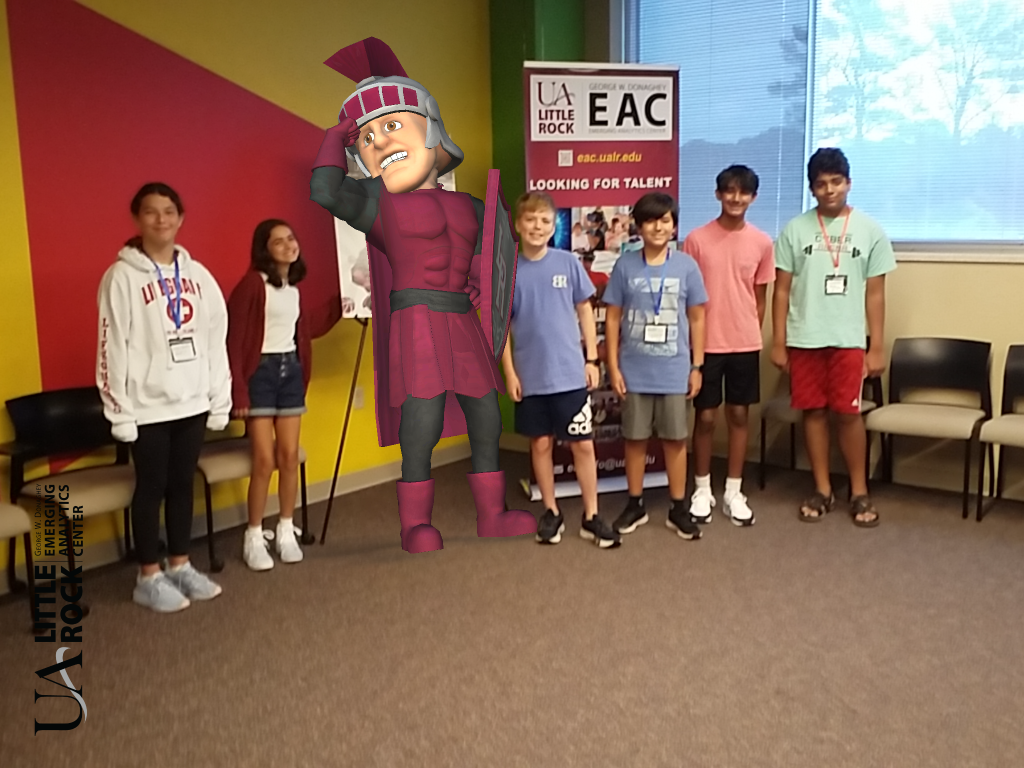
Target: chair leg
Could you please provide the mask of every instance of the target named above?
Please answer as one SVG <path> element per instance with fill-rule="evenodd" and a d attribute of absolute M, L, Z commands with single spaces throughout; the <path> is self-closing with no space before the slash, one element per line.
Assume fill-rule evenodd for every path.
<path fill-rule="evenodd" d="M 968 440 L 965 444 L 964 475 L 962 498 L 962 515 L 963 519 L 967 519 L 969 515 L 969 490 L 971 465 L 972 441 Z"/>
<path fill-rule="evenodd" d="M 994 499 L 995 495 L 995 480 L 996 474 L 995 469 L 996 465 L 995 458 L 995 445 L 991 443 L 988 446 L 988 466 L 990 467 L 989 484 L 989 496 Z"/>
<path fill-rule="evenodd" d="M 984 515 L 984 477 L 986 469 L 986 448 L 985 444 L 980 444 L 976 510 L 976 521 L 980 523 Z M 994 475 L 995 469 L 994 464 L 990 467 L 990 472 Z"/>
<path fill-rule="evenodd" d="M 884 473 L 885 481 L 891 485 L 894 481 L 894 451 L 895 449 L 894 436 L 891 434 L 881 436 L 886 442 L 886 453 Z"/>
<path fill-rule="evenodd" d="M 16 546 L 16 539 L 12 537 L 9 541 L 7 568 L 7 575 L 9 590 L 12 593 L 20 593 L 26 590 L 26 584 L 17 579 L 15 568 Z"/>
<path fill-rule="evenodd" d="M 31 626 L 33 634 L 40 635 L 44 633 L 36 629 L 35 616 L 35 609 L 36 603 L 34 573 L 34 566 L 31 549 L 31 534 L 27 533 L 23 535 L 23 540 L 25 551 L 25 561 L 28 586 L 28 600 L 30 615 Z"/>
<path fill-rule="evenodd" d="M 1000 452 L 999 456 L 996 489 L 996 493 L 995 498 L 1002 499 L 1004 490 L 1005 464 L 1005 459 L 1007 451 L 1007 447 L 1005 445 L 1000 447 Z"/>
<path fill-rule="evenodd" d="M 308 508 L 307 487 L 306 466 L 304 462 L 300 466 L 300 484 L 302 515 L 302 531 L 301 542 L 306 545 L 310 545 L 315 543 L 316 539 L 315 535 L 311 533 L 308 516 Z"/>
<path fill-rule="evenodd" d="M 211 487 L 204 476 L 203 480 L 206 511 L 209 568 L 211 572 L 218 573 L 222 571 L 224 566 L 223 562 L 217 558 L 215 550 L 213 518 Z"/>
<path fill-rule="evenodd" d="M 871 468 L 872 444 L 872 434 L 865 429 L 865 480 L 869 495 L 871 491 L 870 482 L 872 477 Z"/>
<path fill-rule="evenodd" d="M 759 488 L 764 491 L 766 484 L 765 468 L 766 454 L 766 420 L 762 418 L 760 421 L 760 452 L 759 475 Z"/>
<path fill-rule="evenodd" d="M 134 552 L 132 548 L 131 521 L 130 506 L 123 509 L 124 546 L 125 544 L 125 559 L 128 560 L 134 559 Z"/>
<path fill-rule="evenodd" d="M 790 443 L 789 447 L 790 453 L 790 470 L 796 470 L 796 438 L 797 432 L 795 424 L 790 424 Z"/>

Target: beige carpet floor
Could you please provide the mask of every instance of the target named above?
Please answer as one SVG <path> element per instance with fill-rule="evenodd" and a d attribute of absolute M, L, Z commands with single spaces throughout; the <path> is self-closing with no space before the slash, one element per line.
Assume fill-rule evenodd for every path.
<path fill-rule="evenodd" d="M 60 692 L 34 674 L 53 659 L 54 646 L 32 643 L 23 597 L 0 600 L 0 767 L 322 766 L 683 766 L 817 768 L 1024 766 L 1024 505 L 1004 501 L 981 523 L 961 520 L 958 496 L 882 485 L 874 490 L 884 523 L 873 531 L 855 528 L 844 513 L 810 526 L 797 520 L 793 505 L 807 489 L 809 476 L 776 469 L 762 493 L 749 478 L 747 490 L 758 524 L 738 529 L 717 516 L 700 541 L 686 542 L 665 529 L 666 491 L 647 493 L 652 519 L 615 550 L 602 552 L 578 538 L 580 501 L 564 502 L 569 524 L 561 545 L 543 548 L 531 539 L 478 540 L 465 475 L 469 462 L 437 469 L 435 520 L 445 539 L 444 551 L 414 557 L 400 550 L 393 484 L 339 499 L 326 546 L 308 546 L 304 563 L 251 574 L 240 560 L 241 528 L 217 535 L 227 566 L 218 577 L 225 594 L 173 616 L 152 615 L 129 600 L 134 568 L 125 563 L 87 573 L 84 594 L 93 611 L 84 624 L 83 667 L 72 671 L 73 684 L 83 686 L 89 719 L 75 731 L 33 733 L 33 715 L 74 713 L 71 702 L 33 701 L 33 692 Z M 510 453 L 502 459 L 512 482 L 527 471 L 527 457 Z M 602 498 L 604 514 L 613 519 L 625 501 L 619 494 Z M 205 541 L 196 541 L 193 559 L 205 568 Z M 509 501 L 522 505 L 522 492 L 510 481 Z M 318 531 L 323 504 L 311 513 Z"/>

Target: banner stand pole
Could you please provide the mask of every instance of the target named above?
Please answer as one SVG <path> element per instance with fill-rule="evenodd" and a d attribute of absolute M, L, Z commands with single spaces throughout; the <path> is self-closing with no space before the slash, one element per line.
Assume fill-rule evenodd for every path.
<path fill-rule="evenodd" d="M 333 505 L 339 472 L 353 405 L 355 392 L 368 326 L 368 320 L 364 318 L 356 318 L 362 327 L 359 344 L 354 366 L 353 375 L 345 415 L 328 502 L 320 539 L 320 545 L 324 545 Z"/>

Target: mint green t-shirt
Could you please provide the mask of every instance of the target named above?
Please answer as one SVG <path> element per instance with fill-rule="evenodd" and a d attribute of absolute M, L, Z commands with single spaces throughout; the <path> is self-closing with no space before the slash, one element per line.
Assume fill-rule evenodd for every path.
<path fill-rule="evenodd" d="M 832 244 L 831 254 L 824 240 L 815 207 L 791 220 L 780 234 L 775 247 L 776 268 L 792 274 L 786 330 L 788 347 L 812 349 L 830 347 L 843 348 L 864 348 L 866 339 L 865 295 L 867 278 L 888 274 L 897 267 L 890 240 L 874 220 L 855 209 L 851 210 L 844 243 L 839 243 L 843 230 L 845 216 L 823 219 Z M 845 293 L 826 294 L 826 279 L 834 275 L 833 256 L 839 250 L 838 274 L 847 276 Z M 833 281 L 830 289 L 837 290 Z"/>

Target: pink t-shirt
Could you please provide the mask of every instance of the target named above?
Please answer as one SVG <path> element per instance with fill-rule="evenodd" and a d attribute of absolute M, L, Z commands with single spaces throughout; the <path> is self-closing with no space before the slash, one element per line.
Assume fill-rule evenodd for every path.
<path fill-rule="evenodd" d="M 692 231 L 685 239 L 682 250 L 693 257 L 701 271 L 709 299 L 706 305 L 706 351 L 710 353 L 727 353 L 757 351 L 762 348 L 762 333 L 757 314 L 755 286 L 773 282 L 775 269 L 772 240 L 768 235 L 748 222 L 738 231 L 725 230 L 717 219 Z"/>

